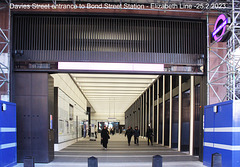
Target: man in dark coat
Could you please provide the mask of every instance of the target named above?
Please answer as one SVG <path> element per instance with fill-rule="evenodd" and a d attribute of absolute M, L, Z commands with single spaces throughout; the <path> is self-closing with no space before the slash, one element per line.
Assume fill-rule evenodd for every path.
<path fill-rule="evenodd" d="M 101 143 L 103 146 L 106 151 L 107 149 L 108 139 L 110 138 L 109 135 L 109 133 L 106 126 L 104 126 L 104 128 L 101 133 Z"/>
<path fill-rule="evenodd" d="M 149 126 L 148 126 L 146 134 L 146 136 L 148 139 L 148 146 L 149 144 L 149 139 L 151 143 L 152 146 L 153 144 L 152 138 L 153 134 L 153 131 L 151 127 Z"/>
<path fill-rule="evenodd" d="M 136 125 L 134 132 L 134 143 L 138 145 L 139 145 L 139 140 L 140 132 L 137 126 Z"/>
<path fill-rule="evenodd" d="M 134 132 L 131 126 L 130 125 L 126 131 L 125 136 L 127 136 L 128 140 L 128 146 L 130 146 L 131 138 Z"/>

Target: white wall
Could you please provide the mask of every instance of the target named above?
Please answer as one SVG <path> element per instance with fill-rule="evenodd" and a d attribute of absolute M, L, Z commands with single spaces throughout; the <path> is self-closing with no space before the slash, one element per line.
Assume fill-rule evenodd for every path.
<path fill-rule="evenodd" d="M 78 117 L 78 137 L 82 137 L 81 134 L 81 126 L 83 123 L 83 121 L 87 119 L 87 117 L 85 113 L 86 111 L 78 104 L 72 99 L 64 92 L 60 89 L 58 91 L 59 95 L 58 100 L 58 109 L 59 113 L 58 118 L 58 127 L 59 143 L 60 143 L 74 139 L 78 138 L 77 137 L 76 130 L 77 124 L 76 117 Z M 70 120 L 70 116 L 69 112 L 70 108 L 70 105 L 72 105 L 73 111 L 73 120 Z"/>
<path fill-rule="evenodd" d="M 85 110 L 86 110 L 87 105 L 87 101 L 81 92 L 75 84 L 74 82 L 69 75 L 70 74 L 53 74 L 51 75 L 54 79 L 54 86 L 57 87 L 58 87 L 76 102 Z"/>
<path fill-rule="evenodd" d="M 76 116 L 78 116 L 78 135 L 80 138 L 81 130 L 81 125 L 83 121 L 88 119 L 87 114 L 86 116 L 87 101 L 81 92 L 68 74 L 54 74 L 50 75 L 54 78 L 54 87 L 58 87 L 58 127 L 59 143 L 65 142 L 71 140 L 76 139 Z M 73 111 L 73 120 L 70 120 L 69 115 L 70 105 L 72 105 Z"/>

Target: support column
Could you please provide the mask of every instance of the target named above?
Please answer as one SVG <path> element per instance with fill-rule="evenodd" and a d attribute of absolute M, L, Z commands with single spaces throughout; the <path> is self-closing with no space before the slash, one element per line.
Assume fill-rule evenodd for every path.
<path fill-rule="evenodd" d="M 139 124 L 140 136 L 142 133 L 142 110 L 143 112 L 142 107 L 142 95 L 140 98 L 140 105 L 139 118 L 140 116 L 139 120 Z"/>
<path fill-rule="evenodd" d="M 135 101 L 133 105 L 132 107 L 131 105 L 130 111 L 131 109 L 132 117 L 132 122 L 130 123 L 132 123 L 131 127 L 134 128 L 135 124 L 135 120 L 136 114 L 135 110 L 136 112 L 135 108 L 136 110 L 136 105 L 137 101 Z"/>
<path fill-rule="evenodd" d="M 148 124 L 147 115 L 147 109 L 148 111 L 147 105 L 148 101 L 147 100 L 147 91 L 144 93 L 146 93 L 145 96 L 145 130 L 144 135 L 146 135 L 147 128 Z"/>
<path fill-rule="evenodd" d="M 155 122 L 154 117 L 155 119 L 154 105 L 154 97 L 155 91 L 154 93 L 155 89 L 154 85 L 153 83 L 152 96 L 152 126 L 153 132 L 154 134 L 154 130 L 155 126 L 154 127 Z M 154 142 L 154 139 L 153 140 Z"/>
<path fill-rule="evenodd" d="M 169 148 L 173 147 L 171 146 L 172 138 L 172 106 L 173 102 L 172 97 L 172 75 L 170 75 L 170 113 L 169 118 L 170 116 L 169 123 Z"/>
<path fill-rule="evenodd" d="M 140 131 L 141 117 L 141 96 L 138 100 L 138 104 L 137 108 L 138 114 L 138 128 Z"/>
<path fill-rule="evenodd" d="M 162 124 L 163 122 L 162 129 L 162 146 L 164 146 L 164 138 L 165 134 L 164 136 L 165 128 L 165 75 L 163 75 L 163 102 L 162 100 L 163 105 L 161 106 L 163 106 L 162 111 Z"/>
<path fill-rule="evenodd" d="M 195 91 L 194 80 L 194 76 L 191 76 L 191 80 L 190 95 L 190 138 L 189 149 L 190 155 L 193 155 L 194 145 L 194 125 L 195 109 Z"/>
<path fill-rule="evenodd" d="M 157 80 L 157 144 L 159 144 L 159 77 Z"/>
<path fill-rule="evenodd" d="M 179 76 L 179 100 L 178 105 L 179 103 L 178 108 L 179 113 L 178 118 L 178 151 L 181 151 L 181 132 L 182 116 L 182 76 Z"/>
<path fill-rule="evenodd" d="M 149 113 L 148 111 L 149 116 L 148 114 L 148 120 L 149 124 L 147 125 L 151 124 L 149 125 L 152 126 L 151 117 L 150 119 L 151 115 L 151 105 L 150 100 L 151 102 L 150 98 L 151 100 L 151 91 L 150 86 L 148 90 L 149 94 L 148 97 L 149 95 L 149 101 L 148 102 L 149 106 L 148 104 L 148 109 Z"/>
<path fill-rule="evenodd" d="M 144 95 L 143 93 L 142 98 L 142 134 L 140 134 L 144 137 L 145 130 L 144 125 L 145 127 L 145 119 L 144 115 L 145 111 L 145 105 L 144 98 L 145 100 Z"/>

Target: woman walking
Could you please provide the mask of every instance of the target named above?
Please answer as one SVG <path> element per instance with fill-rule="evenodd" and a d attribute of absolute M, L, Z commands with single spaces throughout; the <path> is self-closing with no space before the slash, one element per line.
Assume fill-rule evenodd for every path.
<path fill-rule="evenodd" d="M 101 133 L 101 144 L 102 144 L 104 149 L 107 150 L 108 139 L 110 138 L 109 135 L 109 133 L 106 126 L 104 126 L 104 128 Z"/>

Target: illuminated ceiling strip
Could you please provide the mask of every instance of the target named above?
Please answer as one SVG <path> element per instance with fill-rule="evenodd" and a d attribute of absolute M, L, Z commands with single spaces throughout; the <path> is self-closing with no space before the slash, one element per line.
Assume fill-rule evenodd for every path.
<path fill-rule="evenodd" d="M 134 87 L 126 88 L 117 87 L 113 88 L 101 87 L 98 88 L 94 87 L 81 87 L 81 89 L 84 93 L 86 90 L 97 90 L 95 91 L 100 90 L 109 90 L 114 91 L 115 90 L 130 91 L 145 91 L 141 88 L 137 88 L 139 87 L 135 88 Z"/>
<path fill-rule="evenodd" d="M 90 90 L 86 90 L 88 91 L 84 91 L 84 93 L 93 93 L 97 94 L 102 93 L 112 93 L 110 94 L 118 93 L 125 94 L 134 93 L 138 93 L 138 94 L 143 92 L 139 90 L 140 91 L 124 91 L 124 92 L 121 90 L 106 91 L 104 90 L 96 90 L 92 91 Z"/>
<path fill-rule="evenodd" d="M 164 71 L 164 65 L 162 64 L 149 64 L 131 63 L 105 63 L 87 62 L 58 62 L 58 69 L 63 70 L 87 70 L 106 71 L 133 71 L 152 72 L 157 72 Z"/>
<path fill-rule="evenodd" d="M 121 78 L 128 79 L 126 78 L 135 79 L 154 79 L 158 77 L 158 75 L 144 75 L 140 74 L 142 75 L 130 74 L 132 75 L 126 74 L 117 74 L 119 75 L 113 74 L 79 74 L 73 73 L 71 74 L 74 78 L 78 79 L 76 78 L 118 78 L 123 79 Z"/>
<path fill-rule="evenodd" d="M 94 83 L 99 84 L 97 83 L 105 84 L 109 84 L 113 83 L 113 84 L 117 83 L 128 84 L 134 84 L 138 83 L 143 84 L 148 84 L 154 81 L 154 79 L 148 80 L 150 79 L 141 79 L 143 80 L 139 79 L 130 80 L 128 79 L 104 79 L 106 80 L 100 79 L 98 80 L 94 79 L 96 80 L 92 79 L 78 79 L 75 81 L 81 85 L 81 83 Z"/>
<path fill-rule="evenodd" d="M 129 86 L 125 84 L 126 85 L 118 84 L 113 85 L 109 84 L 108 85 L 106 84 L 102 84 L 96 85 L 98 84 L 91 84 L 90 82 L 88 86 L 86 82 L 86 84 L 81 84 L 83 83 L 79 84 L 80 87 L 84 89 L 85 88 L 97 88 L 95 89 L 102 88 L 110 88 L 114 90 L 116 88 L 120 88 L 118 87 L 125 88 L 139 88 L 144 89 L 148 87 L 149 85 L 150 84 L 143 85 L 139 85 L 141 84 L 137 85 L 136 84 L 134 85 L 129 85 Z"/>

